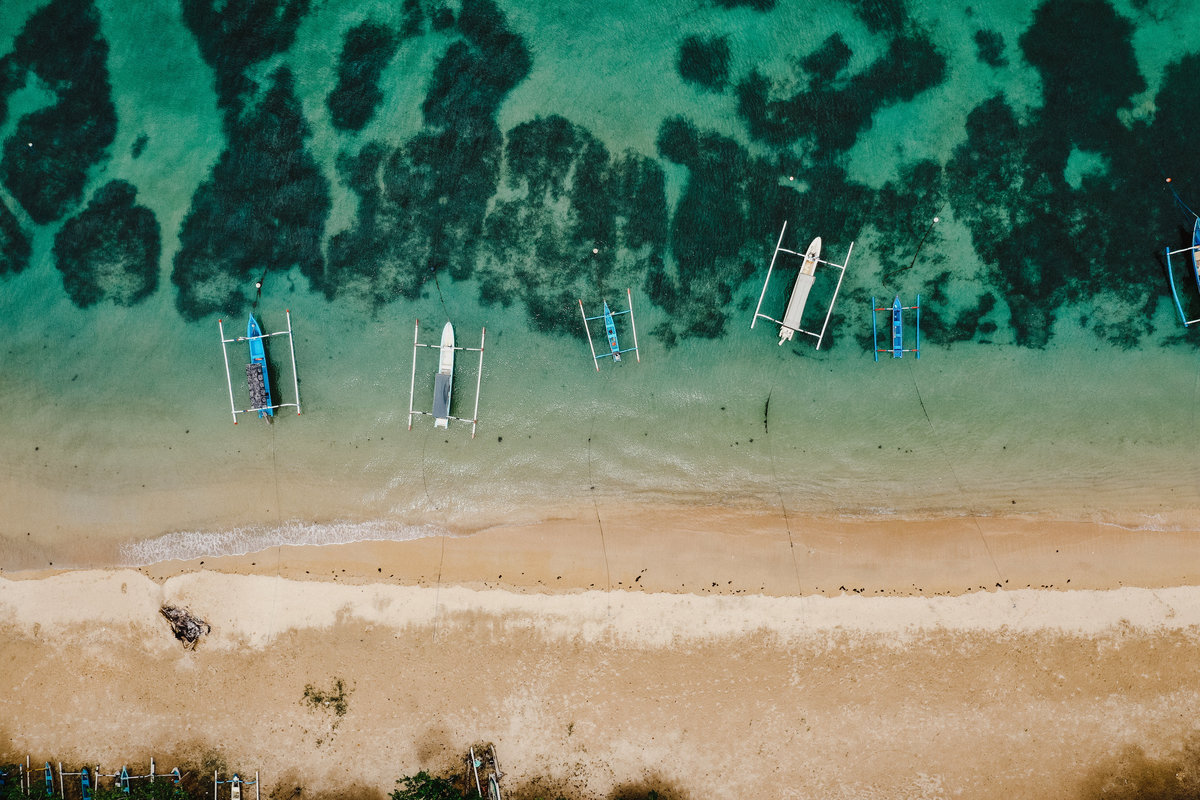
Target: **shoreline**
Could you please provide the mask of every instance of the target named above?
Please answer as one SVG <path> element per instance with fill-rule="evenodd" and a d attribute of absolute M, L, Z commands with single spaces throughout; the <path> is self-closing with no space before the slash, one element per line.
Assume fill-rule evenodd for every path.
<path fill-rule="evenodd" d="M 933 520 L 884 518 L 856 519 L 803 516 L 714 508 L 650 508 L 629 504 L 598 516 L 594 507 L 533 523 L 515 519 L 491 525 L 476 522 L 467 533 L 453 533 L 437 525 L 407 528 L 408 540 L 390 540 L 388 524 L 379 523 L 370 540 L 314 545 L 278 544 L 238 555 L 206 555 L 185 559 L 161 559 L 148 564 L 97 564 L 99 568 L 132 568 L 159 581 L 188 572 L 209 571 L 355 583 L 381 582 L 412 586 L 456 585 L 471 588 L 550 593 L 601 590 L 708 594 L 937 596 L 998 589 L 1114 589 L 1126 586 L 1157 588 L 1200 584 L 1200 529 L 1168 530 L 1129 529 L 1096 522 L 1053 522 L 1024 518 L 957 517 Z M 41 568 L 0 570 L 0 576 L 12 579 L 36 578 L 63 571 L 50 565 Z"/>

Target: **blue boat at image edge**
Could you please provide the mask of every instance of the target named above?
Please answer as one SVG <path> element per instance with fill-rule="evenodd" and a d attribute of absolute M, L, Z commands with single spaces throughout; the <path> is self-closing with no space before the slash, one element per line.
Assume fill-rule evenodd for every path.
<path fill-rule="evenodd" d="M 1198 290 L 1200 290 L 1200 217 L 1197 217 L 1193 226 L 1191 246 L 1175 250 L 1171 250 L 1169 246 L 1165 249 L 1165 254 L 1168 282 L 1174 302 L 1183 325 L 1187 327 L 1200 321 L 1200 318 L 1189 320 L 1186 315 L 1176 287 L 1171 267 L 1171 256 L 1183 253 L 1187 253 L 1197 284 Z"/>
<path fill-rule="evenodd" d="M 272 403 L 263 338 L 260 326 L 252 314 L 249 314 L 247 328 L 247 338 L 249 343 L 250 361 L 246 368 L 247 380 L 251 398 L 251 410 L 258 410 L 260 418 L 273 415 Z"/>

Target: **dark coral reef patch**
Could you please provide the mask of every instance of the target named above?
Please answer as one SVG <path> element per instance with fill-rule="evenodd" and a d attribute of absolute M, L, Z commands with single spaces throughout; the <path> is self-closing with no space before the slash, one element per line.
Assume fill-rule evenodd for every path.
<path fill-rule="evenodd" d="M 738 82 L 739 112 L 753 137 L 773 146 L 783 147 L 802 140 L 810 142 L 820 158 L 852 147 L 860 133 L 869 129 L 874 113 L 887 106 L 907 101 L 945 80 L 946 60 L 923 31 L 911 30 L 892 37 L 884 53 L 863 71 L 842 77 L 842 69 L 849 60 L 849 49 L 837 33 L 803 63 L 810 78 L 800 90 L 780 98 L 773 82 L 756 70 Z"/>
<path fill-rule="evenodd" d="M 0 275 L 20 272 L 28 266 L 31 253 L 31 244 L 28 238 L 22 230 L 14 214 L 1 199 L 0 201 Z"/>
<path fill-rule="evenodd" d="M 506 148 L 507 188 L 486 219 L 484 259 L 481 271 L 481 292 L 485 302 L 524 303 L 534 324 L 541 329 L 579 334 L 577 297 L 616 296 L 622 289 L 638 285 L 652 263 L 661 262 L 666 240 L 665 184 L 662 169 L 654 160 L 629 151 L 613 159 L 605 146 L 586 130 L 557 115 L 520 124 L 509 132 Z"/>
<path fill-rule="evenodd" d="M 712 91 L 722 91 L 728 82 L 731 54 L 728 37 L 713 37 L 687 36 L 680 45 L 677 66 L 680 75 L 684 80 Z"/>
<path fill-rule="evenodd" d="M 948 167 L 955 210 L 969 226 L 976 252 L 989 268 L 991 282 L 1008 304 L 1016 343 L 1039 348 L 1048 344 L 1060 307 L 1071 302 L 1102 302 L 1106 312 L 1093 322 L 1097 334 L 1120 346 L 1134 346 L 1149 329 L 1149 316 L 1158 298 L 1157 274 L 1134 266 L 1145 260 L 1137 244 L 1146 220 L 1155 216 L 1142 187 L 1151 184 L 1153 173 L 1139 157 L 1138 134 L 1121 122 L 1118 111 L 1145 87 L 1132 52 L 1132 26 L 1102 0 L 1049 0 L 1036 10 L 1033 25 L 1020 38 L 1023 53 L 1042 75 L 1044 103 L 1023 123 L 1001 94 L 986 101 L 967 115 L 967 141 L 957 149 Z M 1070 154 L 1078 149 L 1093 152 L 1111 164 L 1108 177 L 1084 176 L 1076 189 L 1063 177 Z M 1061 47 L 1061 31 L 1070 28 L 1091 42 L 1086 52 Z"/>
<path fill-rule="evenodd" d="M 101 34 L 99 13 L 91 0 L 54 0 L 31 15 L 15 41 L 14 51 L 0 59 L 0 123 L 7 115 L 7 95 L 33 78 L 55 95 L 55 103 L 24 115 L 17 123 L 15 132 L 5 140 L 0 165 L 0 178 L 36 224 L 55 222 L 81 201 L 89 168 L 105 159 L 116 132 L 116 117 L 107 70 L 108 44 Z"/>
<path fill-rule="evenodd" d="M 132 306 L 149 295 L 156 289 L 161 248 L 159 226 L 152 211 L 136 203 L 136 189 L 125 181 L 111 181 L 99 189 L 83 211 L 66 222 L 56 236 L 53 250 L 57 267 L 62 274 L 64 287 L 72 301 L 82 309 L 106 299 L 123 306 Z"/>
<path fill-rule="evenodd" d="M 250 67 L 278 53 L 285 51 L 294 43 L 297 27 L 310 8 L 310 0 L 239 0 L 233 3 L 222 0 L 181 0 L 183 20 L 196 39 L 202 56 L 214 71 L 219 106 L 228 113 L 240 110 L 243 98 L 253 95 L 256 88 L 246 73 Z"/>
<path fill-rule="evenodd" d="M 294 92 L 292 73 L 284 66 L 272 73 L 271 85 L 260 101 L 241 117 L 227 119 L 228 147 L 220 156 L 208 180 L 197 189 L 180 233 L 180 249 L 174 260 L 172 282 L 178 287 L 177 306 L 185 317 L 192 320 L 217 311 L 232 313 L 243 309 L 254 279 L 271 270 L 286 271 L 294 266 L 319 285 L 324 276 L 323 242 L 325 223 L 330 210 L 329 183 L 305 147 L 310 131 Z"/>
<path fill-rule="evenodd" d="M 395 54 L 399 44 L 399 37 L 396 32 L 384 25 L 372 22 L 364 22 L 347 31 L 338 65 L 338 83 L 326 99 L 334 127 L 346 131 L 360 131 L 369 121 L 383 97 L 379 82 L 382 73 Z"/>
<path fill-rule="evenodd" d="M 398 148 L 368 142 L 356 155 L 344 155 L 339 161 L 339 173 L 359 198 L 359 214 L 354 226 L 332 237 L 328 271 L 314 282 L 332 296 L 348 291 L 378 305 L 399 297 L 416 297 L 424 283 L 442 269 L 459 280 L 473 274 L 487 205 L 497 188 L 503 139 L 494 116 L 507 93 L 528 74 L 532 62 L 522 39 L 508 29 L 505 18 L 491 0 L 464 0 L 455 23 L 459 33 L 435 66 L 422 107 L 426 128 Z"/>

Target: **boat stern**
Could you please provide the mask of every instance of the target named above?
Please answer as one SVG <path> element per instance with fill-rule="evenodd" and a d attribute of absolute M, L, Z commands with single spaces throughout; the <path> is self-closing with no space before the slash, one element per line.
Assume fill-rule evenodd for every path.
<path fill-rule="evenodd" d="M 432 412 L 435 428 L 448 428 L 452 375 L 439 372 L 435 375 L 433 408 Z"/>

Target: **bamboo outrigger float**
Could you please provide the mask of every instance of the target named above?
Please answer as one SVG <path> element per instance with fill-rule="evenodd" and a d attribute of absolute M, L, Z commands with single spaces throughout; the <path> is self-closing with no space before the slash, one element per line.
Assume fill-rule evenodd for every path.
<path fill-rule="evenodd" d="M 751 323 L 752 330 L 760 317 L 779 325 L 779 344 L 792 340 L 795 332 L 810 336 L 817 340 L 816 349 L 820 349 L 853 248 L 852 241 L 842 264 L 837 264 L 820 258 L 822 243 L 820 236 L 813 239 L 804 254 L 781 247 L 787 224 L 785 220 L 778 239 Z M 779 253 L 800 257 L 803 259 L 782 319 L 776 319 L 760 312 Z M 828 305 L 824 320 L 819 332 L 807 330 L 801 327 L 805 309 L 816 278 L 816 272 L 819 265 L 826 265 L 839 271 L 837 283 Z"/>
<path fill-rule="evenodd" d="M 585 313 L 582 300 L 578 301 L 596 371 L 600 370 L 598 361 L 602 358 L 612 358 L 614 362 L 621 362 L 621 355 L 630 352 L 634 352 L 636 359 L 640 364 L 640 355 L 636 333 L 636 323 L 633 313 L 631 291 L 627 287 L 627 310 L 618 312 L 612 312 L 606 300 L 603 303 L 603 313 L 589 318 Z M 634 347 L 622 349 L 619 342 L 614 317 L 629 315 L 634 342 Z M 610 352 L 597 354 L 588 322 L 603 319 Z"/>
<path fill-rule="evenodd" d="M 448 424 L 451 419 L 471 423 L 472 427 L 471 437 L 475 438 L 478 421 L 478 410 L 486 329 L 482 327 L 480 344 L 478 348 L 456 346 L 452 324 L 448 321 L 443 328 L 440 344 L 435 345 L 419 343 L 419 319 L 414 324 L 414 335 L 412 373 L 410 385 L 410 402 L 408 414 L 408 429 L 412 430 L 413 415 L 433 416 L 435 428 L 448 428 Z M 451 416 L 450 409 L 453 379 L 454 355 L 455 350 L 474 351 L 479 352 L 479 359 L 473 417 L 468 419 Z M 414 409 L 416 359 L 418 347 L 438 348 L 439 352 L 439 368 L 434 377 L 434 395 L 432 411 L 428 412 Z"/>
<path fill-rule="evenodd" d="M 253 314 L 248 315 L 247 336 L 226 339 L 223 328 L 223 320 L 218 320 L 226 371 L 228 392 L 234 424 L 238 424 L 238 414 L 257 412 L 260 418 L 272 419 L 276 408 L 294 407 L 299 416 L 300 407 L 293 335 L 289 309 L 285 310 L 287 330 L 263 334 Z M 272 403 L 264 341 L 272 336 L 288 336 L 295 402 L 289 403 Z M 246 366 L 247 384 L 251 402 L 249 408 L 237 409 L 234 399 L 227 347 L 229 343 L 248 342 L 250 361 Z"/>

